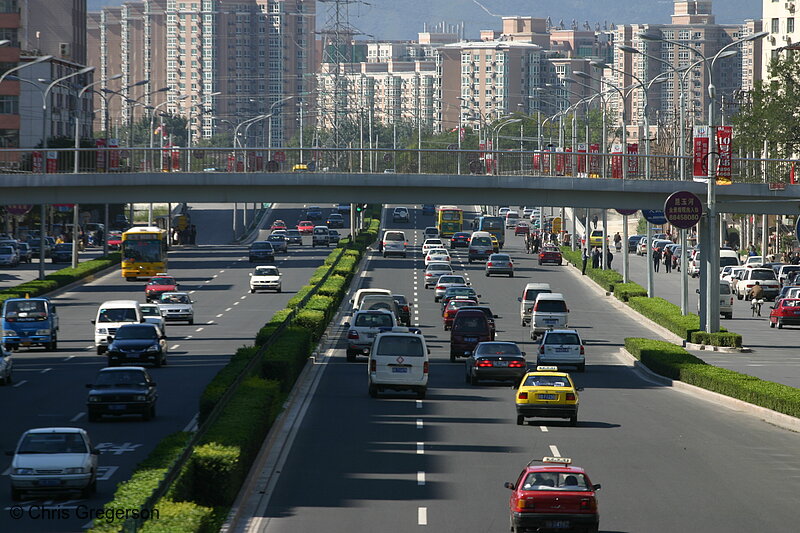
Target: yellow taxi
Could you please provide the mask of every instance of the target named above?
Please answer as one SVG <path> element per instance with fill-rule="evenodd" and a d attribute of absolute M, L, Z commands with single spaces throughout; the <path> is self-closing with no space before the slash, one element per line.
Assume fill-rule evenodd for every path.
<path fill-rule="evenodd" d="M 526 418 L 538 417 L 547 418 L 560 418 L 569 419 L 571 426 L 577 425 L 577 419 L 579 403 L 578 392 L 584 389 L 575 386 L 568 373 L 559 372 L 557 366 L 538 366 L 535 371 L 526 373 L 519 386 L 516 395 L 517 425 L 523 425 Z"/>
<path fill-rule="evenodd" d="M 294 164 L 292 168 L 292 172 L 309 172 L 309 167 L 305 164 Z"/>
<path fill-rule="evenodd" d="M 598 247 L 602 246 L 603 240 L 603 230 L 592 230 L 589 240 L 589 246 L 593 247 L 597 246 Z"/>
<path fill-rule="evenodd" d="M 495 235 L 490 233 L 491 240 L 493 245 L 493 249 L 494 253 L 499 253 L 500 249 L 500 247 L 498 239 Z"/>

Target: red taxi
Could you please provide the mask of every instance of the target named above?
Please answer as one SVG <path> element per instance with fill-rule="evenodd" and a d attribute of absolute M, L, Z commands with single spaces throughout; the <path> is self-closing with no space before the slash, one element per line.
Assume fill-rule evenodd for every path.
<path fill-rule="evenodd" d="M 314 225 L 312 221 L 301 221 L 297 224 L 297 228 L 301 234 L 311 234 L 313 231 Z"/>
<path fill-rule="evenodd" d="M 593 484 L 582 468 L 571 466 L 572 459 L 560 457 L 544 457 L 540 462 L 535 460 L 530 462 L 519 475 L 515 483 L 506 482 L 504 486 L 512 491 L 509 503 L 511 532 L 562 530 L 596 532 L 599 528 L 599 516 L 596 493 L 601 488 L 600 484 Z"/>
<path fill-rule="evenodd" d="M 515 236 L 524 235 L 528 235 L 530 232 L 530 225 L 525 222 L 518 222 L 515 227 L 514 232 Z"/>
<path fill-rule="evenodd" d="M 538 264 L 541 265 L 545 263 L 552 263 L 562 265 L 562 255 L 559 249 L 553 246 L 546 246 L 541 249 L 538 259 Z"/>
<path fill-rule="evenodd" d="M 112 250 L 116 250 L 120 249 L 122 241 L 122 232 L 116 231 L 109 232 L 107 240 L 109 249 Z"/>
<path fill-rule="evenodd" d="M 785 298 L 777 301 L 771 309 L 769 317 L 770 328 L 777 326 L 780 330 L 785 325 L 800 325 L 800 299 L 790 298 Z"/>
<path fill-rule="evenodd" d="M 178 290 L 179 285 L 174 277 L 163 274 L 158 274 L 151 278 L 149 282 L 145 285 L 145 296 L 146 302 L 159 301 L 162 293 L 179 291 Z"/>
<path fill-rule="evenodd" d="M 443 316 L 444 330 L 448 330 L 452 327 L 453 319 L 460 308 L 468 306 L 476 306 L 478 302 L 473 299 L 458 297 L 458 299 L 454 299 L 449 301 L 443 312 Z"/>

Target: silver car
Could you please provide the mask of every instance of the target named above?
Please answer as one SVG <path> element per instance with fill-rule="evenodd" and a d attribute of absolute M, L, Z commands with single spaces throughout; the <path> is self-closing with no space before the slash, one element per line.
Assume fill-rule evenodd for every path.
<path fill-rule="evenodd" d="M 19 258 L 14 248 L 10 246 L 0 246 L 0 266 L 4 266 L 15 267 L 19 264 Z"/>
<path fill-rule="evenodd" d="M 186 321 L 190 325 L 194 323 L 193 303 L 188 293 L 182 292 L 166 292 L 161 295 L 161 299 L 158 303 L 159 308 L 165 321 Z"/>
<path fill-rule="evenodd" d="M 501 254 L 497 253 L 489 256 L 485 268 L 485 276 L 488 277 L 494 274 L 503 274 L 513 278 L 514 274 L 513 262 L 509 254 Z"/>
<path fill-rule="evenodd" d="M 470 284 L 462 275 L 444 275 L 439 278 L 434 287 L 435 292 L 434 295 L 435 302 L 439 302 L 446 292 L 447 288 L 455 286 L 469 286 Z"/>
<path fill-rule="evenodd" d="M 433 286 L 436 286 L 437 282 L 441 276 L 450 275 L 453 273 L 452 267 L 447 263 L 440 263 L 430 263 L 427 267 L 424 276 L 424 286 L 426 289 Z"/>
<path fill-rule="evenodd" d="M 542 365 L 564 365 L 575 366 L 578 372 L 583 372 L 585 369 L 585 356 L 584 347 L 580 336 L 576 330 L 562 329 L 556 329 L 545 331 L 542 337 L 537 357 L 537 366 Z"/>

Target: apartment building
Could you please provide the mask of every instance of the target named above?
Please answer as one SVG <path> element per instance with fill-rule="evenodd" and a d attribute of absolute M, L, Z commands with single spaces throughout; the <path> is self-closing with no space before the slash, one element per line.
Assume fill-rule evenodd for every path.
<path fill-rule="evenodd" d="M 0 86 L 0 148 L 11 148 L 19 146 L 20 128 L 19 95 L 21 82 L 6 80 Z M 0 40 L 6 40 L 10 41 L 8 45 L 0 47 L 0 65 L 4 71 L 14 67 L 19 63 L 20 53 L 20 47 L 19 36 L 21 28 L 21 22 L 17 2 L 13 0 L 0 0 Z"/>
<path fill-rule="evenodd" d="M 35 52 L 39 55 L 48 54 L 59 59 L 83 65 L 87 65 L 87 4 L 86 0 L 17 0 L 9 3 L 16 3 L 19 9 L 21 21 L 20 42 L 22 49 Z"/>
<path fill-rule="evenodd" d="M 303 95 L 310 91 L 308 76 L 314 66 L 315 1 L 306 0 L 132 0 L 117 8 L 105 8 L 99 18 L 99 28 L 89 33 L 100 40 L 98 61 L 109 75 L 121 72 L 120 91 L 124 97 L 109 97 L 108 108 L 111 122 L 137 120 L 147 107 L 164 106 L 158 110 L 179 114 L 189 119 L 193 139 L 206 138 L 224 131 L 231 131 L 244 120 L 272 113 L 273 144 L 279 146 L 294 133 L 299 125 L 296 120 Z M 268 122 L 262 121 L 252 132 L 266 131 Z M 149 80 L 145 85 L 130 87 L 143 80 Z M 135 104 L 125 103 L 124 98 L 133 99 Z"/>
<path fill-rule="evenodd" d="M 762 79 L 769 79 L 768 70 L 771 60 L 777 58 L 787 47 L 797 44 L 800 39 L 800 30 L 797 26 L 798 17 L 800 17 L 800 2 L 793 0 L 762 0 L 763 30 L 770 33 L 763 41 L 761 72 Z"/>

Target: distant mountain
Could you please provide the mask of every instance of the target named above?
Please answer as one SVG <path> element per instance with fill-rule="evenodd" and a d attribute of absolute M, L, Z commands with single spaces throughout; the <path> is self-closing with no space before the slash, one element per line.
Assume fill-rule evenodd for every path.
<path fill-rule="evenodd" d="M 466 38 L 477 38 L 480 29 L 501 29 L 500 17 L 521 15 L 550 19 L 556 25 L 563 21 L 565 27 L 571 27 L 574 18 L 580 28 L 587 21 L 593 29 L 596 23 L 604 24 L 647 23 L 669 23 L 673 8 L 673 0 L 646 0 L 634 1 L 600 0 L 369 0 L 368 4 L 352 3 L 348 5 L 350 23 L 359 33 L 381 39 L 415 39 L 425 23 L 432 24 L 443 22 L 450 24 L 464 23 Z M 747 19 L 761 18 L 761 0 L 716 0 L 714 10 L 718 23 L 739 23 Z M 317 25 L 322 28 L 329 20 L 329 11 L 334 2 L 317 3 Z M 105 6 L 119 6 L 123 0 L 88 0 L 89 11 L 96 11 Z"/>

